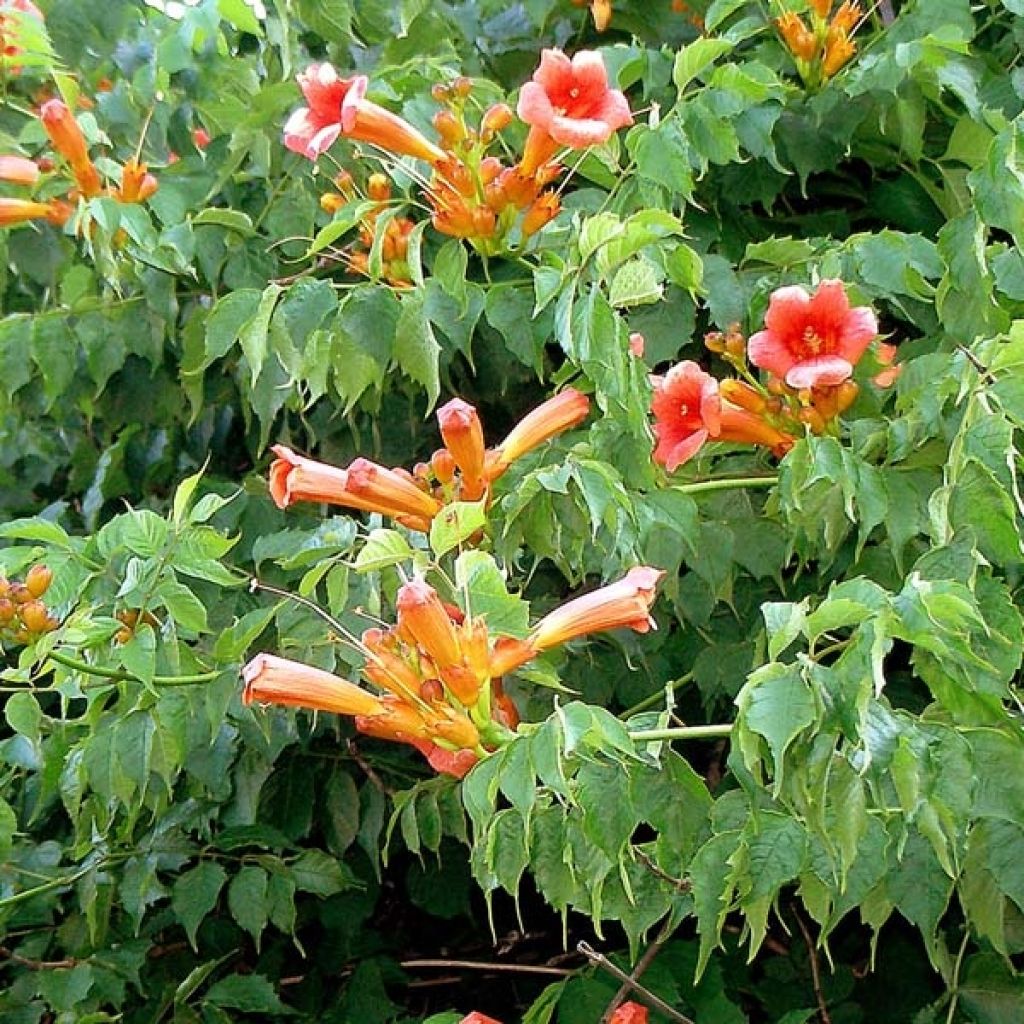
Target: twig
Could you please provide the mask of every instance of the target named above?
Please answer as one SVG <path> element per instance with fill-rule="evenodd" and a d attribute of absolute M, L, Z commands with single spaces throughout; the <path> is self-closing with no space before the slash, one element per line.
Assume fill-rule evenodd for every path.
<path fill-rule="evenodd" d="M 469 970 L 477 970 L 490 972 L 523 973 L 539 974 L 566 977 L 575 975 L 578 970 L 537 965 L 442 959 L 418 959 L 399 962 L 399 966 L 405 969 L 429 968 Z"/>
<path fill-rule="evenodd" d="M 617 1008 L 622 1004 L 630 993 L 631 985 L 636 983 L 663 947 L 665 939 L 657 939 L 649 945 L 630 973 L 631 984 L 623 983 L 607 1007 L 601 1019 L 600 1024 L 608 1024 Z"/>
<path fill-rule="evenodd" d="M 134 674 L 81 661 L 63 654 L 56 649 L 45 654 L 43 660 L 50 660 L 76 671 L 89 675 L 114 681 L 134 681 L 145 685 L 148 681 Z M 225 669 L 220 669 L 207 672 L 187 675 L 171 676 L 154 675 L 148 682 L 156 686 L 178 686 L 195 685 L 212 681 L 224 673 Z"/>
<path fill-rule="evenodd" d="M 352 759 L 364 773 L 370 782 L 386 795 L 390 796 L 394 794 L 394 789 L 386 784 L 372 766 L 362 756 L 354 740 L 348 738 L 347 745 L 348 752 Z"/>
<path fill-rule="evenodd" d="M 608 960 L 604 955 L 596 951 L 585 941 L 580 941 L 577 945 L 577 950 L 581 953 L 593 964 L 599 967 L 617 979 L 623 985 L 634 992 L 645 1002 L 660 1011 L 678 1024 L 696 1024 L 693 1020 L 680 1013 Z"/>
<path fill-rule="evenodd" d="M 634 851 L 638 859 L 657 877 L 671 885 L 681 893 L 691 892 L 692 884 L 689 879 L 675 877 L 666 872 L 647 854 L 643 850 L 635 849 Z"/>
<path fill-rule="evenodd" d="M 73 968 L 82 961 L 74 957 L 58 960 L 38 960 L 25 957 L 18 954 L 6 947 L 0 946 L 0 959 L 6 959 L 32 970 L 66 969 Z"/>
<path fill-rule="evenodd" d="M 832 1024 L 826 1000 L 822 989 L 820 967 L 817 950 L 812 935 L 795 904 L 792 907 L 794 917 L 807 947 L 811 972 L 813 988 L 818 1007 L 821 1024 Z"/>
<path fill-rule="evenodd" d="M 682 739 L 716 739 L 730 736 L 733 728 L 733 724 L 712 724 L 714 725 L 674 727 L 667 728 L 631 731 L 628 736 L 635 742 Z"/>

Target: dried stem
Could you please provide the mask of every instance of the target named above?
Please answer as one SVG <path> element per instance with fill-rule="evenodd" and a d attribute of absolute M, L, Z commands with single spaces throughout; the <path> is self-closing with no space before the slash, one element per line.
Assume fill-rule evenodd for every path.
<path fill-rule="evenodd" d="M 626 999 L 630 992 L 632 985 L 636 983 L 663 947 L 665 939 L 656 940 L 649 945 L 629 975 L 631 984 L 623 983 L 607 1007 L 601 1019 L 601 1024 L 609 1024 L 615 1011 Z"/>
<path fill-rule="evenodd" d="M 794 917 L 807 947 L 811 972 L 813 989 L 818 1007 L 820 1024 L 832 1024 L 826 1000 L 822 989 L 820 965 L 817 949 L 812 935 L 795 903 L 792 907 Z"/>
<path fill-rule="evenodd" d="M 683 1015 L 661 999 L 652 992 L 609 961 L 607 957 L 593 949 L 587 942 L 582 941 L 577 944 L 577 950 L 581 953 L 593 964 L 610 974 L 626 987 L 635 992 L 641 999 L 679 1024 L 696 1024 L 693 1020 Z"/>

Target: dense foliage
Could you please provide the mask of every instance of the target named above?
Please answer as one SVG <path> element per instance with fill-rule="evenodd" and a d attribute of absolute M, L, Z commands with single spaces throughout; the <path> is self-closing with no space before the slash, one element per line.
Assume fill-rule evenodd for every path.
<path fill-rule="evenodd" d="M 1015 0 L 905 0 L 860 10 L 824 0 L 446 0 L 201 0 L 193 6 L 137 0 L 1 2 L 0 243 L 0 1020 L 13 1022 L 457 1021 L 472 1010 L 532 1024 L 593 1024 L 629 997 L 617 1020 L 732 1022 L 1006 1022 L 1024 1019 L 1024 754 L 1018 429 L 1024 427 L 1024 2 Z"/>

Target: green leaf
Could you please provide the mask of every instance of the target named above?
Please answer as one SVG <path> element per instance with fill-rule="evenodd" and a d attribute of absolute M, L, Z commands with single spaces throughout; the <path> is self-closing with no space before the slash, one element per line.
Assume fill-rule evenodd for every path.
<path fill-rule="evenodd" d="M 455 580 L 457 589 L 467 595 L 467 611 L 472 615 L 485 617 L 490 635 L 506 635 L 523 638 L 529 632 L 529 604 L 520 597 L 509 593 L 505 576 L 489 553 L 474 549 L 461 552 L 455 563 Z"/>
<path fill-rule="evenodd" d="M 268 875 L 262 867 L 247 865 L 241 868 L 238 873 L 231 881 L 228 891 L 228 906 L 233 918 L 244 930 L 250 934 L 259 949 L 261 935 L 267 924 L 269 915 L 268 904 Z"/>
<path fill-rule="evenodd" d="M 745 761 L 752 772 L 758 772 L 761 761 L 758 745 L 752 734 L 764 737 L 772 754 L 774 781 L 771 789 L 776 795 L 781 791 L 785 774 L 785 754 L 792 741 L 805 729 L 814 724 L 818 717 L 817 702 L 798 665 L 769 664 L 753 673 L 743 687 L 736 700 L 739 711 L 737 734 Z"/>
<path fill-rule="evenodd" d="M 208 1004 L 249 1013 L 270 1014 L 281 1016 L 295 1015 L 296 1011 L 281 1002 L 271 982 L 261 974 L 233 974 L 215 983 L 207 992 L 203 1001 Z"/>
<path fill-rule="evenodd" d="M 180 875 L 172 886 L 171 901 L 172 909 L 184 928 L 190 944 L 194 950 L 198 950 L 196 935 L 203 920 L 216 906 L 220 892 L 228 878 L 225 870 L 218 864 L 212 861 L 202 861 L 194 868 Z"/>
<path fill-rule="evenodd" d="M 414 552 L 406 538 L 400 533 L 394 530 L 378 528 L 371 531 L 355 560 L 354 567 L 361 572 L 374 571 L 412 559 Z"/>
<path fill-rule="evenodd" d="M 246 213 L 230 208 L 207 207 L 196 214 L 191 220 L 192 226 L 200 226 L 209 225 L 227 228 L 245 237 L 251 237 L 256 233 L 251 219 Z"/>
<path fill-rule="evenodd" d="M 679 50 L 674 61 L 672 77 L 677 90 L 682 93 L 690 82 L 698 76 L 707 68 L 733 49 L 735 44 L 726 39 L 704 36 Z"/>
<path fill-rule="evenodd" d="M 321 897 L 326 897 L 353 886 L 353 881 L 340 862 L 322 851 L 310 849 L 306 851 L 290 865 L 290 872 L 298 890 L 309 892 Z"/>
<path fill-rule="evenodd" d="M 644 258 L 637 258 L 626 263 L 616 272 L 609 290 L 609 303 L 614 307 L 629 307 L 654 303 L 660 300 L 663 294 L 660 274 L 656 267 Z"/>
<path fill-rule="evenodd" d="M 487 521 L 486 498 L 476 502 L 454 502 L 444 506 L 431 522 L 429 541 L 435 556 L 440 557 L 468 540 L 485 526 Z"/>
<path fill-rule="evenodd" d="M 394 340 L 394 358 L 400 369 L 415 382 L 423 386 L 428 396 L 428 412 L 432 409 L 440 393 L 439 359 L 441 351 L 425 309 L 425 295 L 423 291 L 417 291 L 403 297 Z"/>
<path fill-rule="evenodd" d="M 244 0 L 217 0 L 217 9 L 221 16 L 239 30 L 259 36 L 263 34 L 261 25 L 250 7 L 245 4 Z"/>

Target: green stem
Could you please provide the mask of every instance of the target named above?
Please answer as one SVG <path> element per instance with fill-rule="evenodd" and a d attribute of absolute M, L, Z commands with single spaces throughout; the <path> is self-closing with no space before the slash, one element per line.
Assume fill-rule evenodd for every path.
<path fill-rule="evenodd" d="M 715 724 L 702 726 L 676 727 L 632 731 L 628 734 L 633 741 L 637 742 L 682 739 L 712 739 L 729 737 L 733 728 L 733 724 Z"/>
<path fill-rule="evenodd" d="M 47 653 L 46 658 L 74 670 L 90 675 L 117 681 L 134 681 L 146 684 L 145 680 L 135 675 L 118 670 L 90 664 L 65 655 L 58 651 Z M 153 685 L 164 686 L 194 685 L 211 681 L 221 675 L 222 669 L 198 674 L 175 676 L 154 676 L 150 681 Z"/>
<path fill-rule="evenodd" d="M 693 494 L 735 489 L 744 489 L 765 488 L 773 486 L 778 482 L 779 478 L 777 474 L 773 475 L 715 479 L 687 484 L 676 485 L 671 488 L 678 493 Z"/>
<path fill-rule="evenodd" d="M 646 697 L 621 713 L 619 717 L 625 721 L 634 715 L 657 706 L 666 695 L 664 689 Z M 668 684 L 673 693 L 679 688 L 693 680 L 693 673 L 689 672 Z"/>

